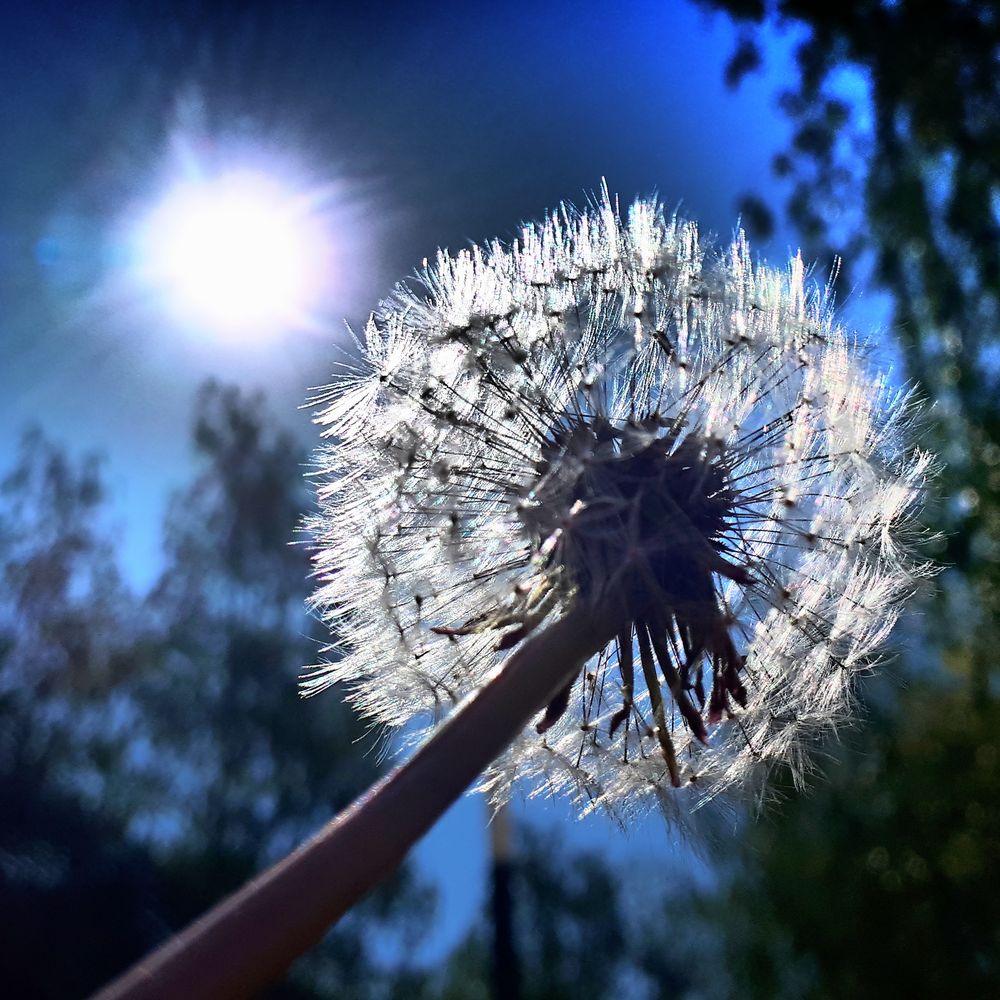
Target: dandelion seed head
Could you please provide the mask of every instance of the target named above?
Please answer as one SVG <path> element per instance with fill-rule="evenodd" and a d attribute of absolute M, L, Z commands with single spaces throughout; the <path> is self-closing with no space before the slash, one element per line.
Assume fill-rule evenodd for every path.
<path fill-rule="evenodd" d="M 415 739 L 486 682 L 510 650 L 578 603 L 614 619 L 616 635 L 551 702 L 484 776 L 481 787 L 501 800 L 518 778 L 538 792 L 568 792 L 585 811 L 602 806 L 622 814 L 656 804 L 678 819 L 727 794 L 765 795 L 767 773 L 782 763 L 801 781 L 817 738 L 849 715 L 855 676 L 870 666 L 925 565 L 912 556 L 919 499 L 933 459 L 910 446 L 913 399 L 868 369 L 853 338 L 837 324 L 827 293 L 810 285 L 799 255 L 782 270 L 755 263 L 742 232 L 723 253 L 704 247 L 694 223 L 667 214 L 655 200 L 637 200 L 623 220 L 606 190 L 582 211 L 565 206 L 541 224 L 525 226 L 516 242 L 444 253 L 378 307 L 333 383 L 316 397 L 327 444 L 318 455 L 319 512 L 309 525 L 317 544 L 315 602 L 337 638 L 328 661 L 307 673 L 306 692 L 343 682 L 360 711 L 391 728 L 418 722 Z"/>

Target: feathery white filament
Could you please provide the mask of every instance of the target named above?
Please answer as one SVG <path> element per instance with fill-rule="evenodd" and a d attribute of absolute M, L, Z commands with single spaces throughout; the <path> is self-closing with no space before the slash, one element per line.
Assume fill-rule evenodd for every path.
<path fill-rule="evenodd" d="M 725 254 L 706 254 L 693 223 L 668 217 L 654 201 L 637 201 L 624 222 L 606 194 L 584 212 L 565 207 L 509 247 L 497 243 L 439 257 L 420 274 L 421 291 L 401 285 L 369 321 L 358 351 L 319 398 L 328 444 L 318 458 L 320 512 L 310 526 L 318 543 L 316 603 L 339 637 L 338 655 L 309 674 L 307 691 L 344 681 L 359 711 L 393 727 L 420 717 L 430 724 L 485 681 L 512 645 L 578 600 L 617 602 L 623 610 L 620 638 L 588 663 L 561 705 L 553 703 L 537 730 L 525 730 L 483 784 L 500 797 L 518 775 L 576 796 L 584 806 L 623 810 L 657 801 L 674 816 L 729 789 L 756 791 L 770 767 L 785 762 L 801 777 L 812 737 L 845 716 L 855 674 L 871 662 L 923 566 L 907 557 L 907 543 L 930 458 L 905 449 L 911 401 L 868 372 L 821 294 L 808 290 L 800 257 L 782 271 L 754 264 L 742 233 Z"/>

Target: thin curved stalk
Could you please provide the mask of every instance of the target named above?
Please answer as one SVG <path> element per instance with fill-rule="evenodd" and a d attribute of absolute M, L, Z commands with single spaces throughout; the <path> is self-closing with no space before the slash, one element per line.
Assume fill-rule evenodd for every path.
<path fill-rule="evenodd" d="M 412 846 L 584 664 L 614 637 L 616 625 L 579 605 L 519 647 L 481 689 L 468 699 L 412 758 L 374 786 L 302 846 L 230 896 L 101 991 L 94 1000 L 200 1000 L 250 997 L 283 973 L 291 963 L 318 942 L 331 925 L 400 864 Z"/>

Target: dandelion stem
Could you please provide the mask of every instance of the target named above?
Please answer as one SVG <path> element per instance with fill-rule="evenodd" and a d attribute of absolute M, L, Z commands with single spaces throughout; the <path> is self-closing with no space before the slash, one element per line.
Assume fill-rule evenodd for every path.
<path fill-rule="evenodd" d="M 104 989 L 94 1000 L 167 1000 L 175 997 L 217 999 L 253 996 L 320 940 L 329 927 L 400 864 L 411 847 L 586 662 L 616 636 L 620 624 L 581 604 L 521 645 L 480 690 L 471 696 L 409 761 L 387 776 L 297 850 L 243 887 Z"/>

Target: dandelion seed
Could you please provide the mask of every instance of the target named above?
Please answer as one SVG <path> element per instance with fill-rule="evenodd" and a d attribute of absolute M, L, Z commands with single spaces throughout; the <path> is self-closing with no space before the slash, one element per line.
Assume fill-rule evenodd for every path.
<path fill-rule="evenodd" d="M 864 367 L 855 344 L 835 321 L 824 293 L 809 290 L 799 256 L 783 272 L 753 262 L 742 232 L 724 254 L 704 250 L 694 223 L 668 216 L 654 201 L 636 201 L 624 221 L 606 191 L 583 212 L 565 207 L 509 247 L 498 243 L 439 257 L 419 275 L 419 290 L 401 284 L 367 323 L 359 355 L 318 398 L 329 445 L 321 452 L 315 602 L 338 636 L 343 656 L 313 669 L 304 682 L 308 693 L 344 681 L 360 711 L 389 727 L 424 719 L 424 730 L 484 684 L 510 651 L 575 607 L 603 621 L 608 642 L 549 701 L 483 778 L 482 787 L 501 800 L 517 777 L 576 797 L 584 811 L 600 806 L 624 812 L 657 802 L 675 818 L 729 790 L 758 794 L 769 769 L 783 762 L 801 779 L 812 740 L 847 714 L 854 676 L 870 664 L 924 566 L 908 556 L 916 507 L 931 459 L 906 447 L 913 401 Z"/>

